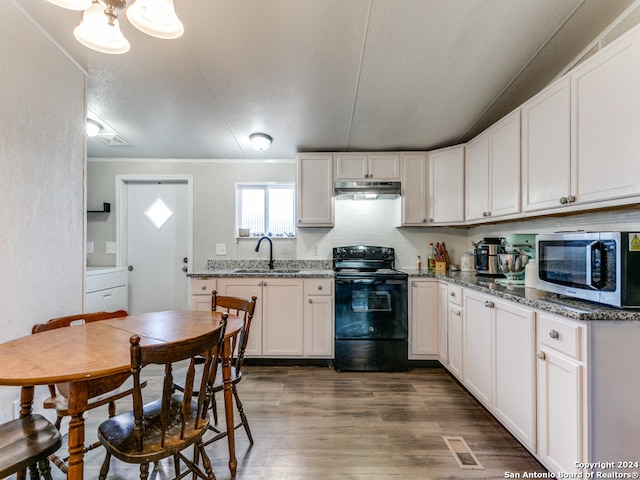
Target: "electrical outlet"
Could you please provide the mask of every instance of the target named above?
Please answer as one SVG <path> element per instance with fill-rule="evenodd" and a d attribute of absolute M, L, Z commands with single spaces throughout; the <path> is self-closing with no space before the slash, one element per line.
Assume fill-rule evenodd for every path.
<path fill-rule="evenodd" d="M 216 246 L 216 255 L 226 255 L 226 244 L 222 243 L 217 243 Z"/>
<path fill-rule="evenodd" d="M 111 254 L 116 254 L 116 242 L 111 242 L 107 241 L 106 244 L 106 252 L 104 253 Z"/>
<path fill-rule="evenodd" d="M 88 241 L 86 244 L 86 253 L 89 254 L 93 254 L 94 252 L 94 242 L 92 241 Z"/>
<path fill-rule="evenodd" d="M 14 400 L 12 403 L 13 415 L 13 419 L 15 419 L 19 418 L 20 414 L 20 401 L 18 400 Z"/>

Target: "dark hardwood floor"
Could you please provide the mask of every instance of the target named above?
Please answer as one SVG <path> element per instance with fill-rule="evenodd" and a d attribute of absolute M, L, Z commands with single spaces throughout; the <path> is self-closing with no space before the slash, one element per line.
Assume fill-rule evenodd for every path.
<path fill-rule="evenodd" d="M 251 449 L 243 429 L 236 430 L 236 446 L 238 462 L 237 479 L 266 480 L 283 480 L 492 479 L 505 478 L 505 473 L 545 472 L 530 454 L 481 406 L 441 368 L 414 369 L 406 373 L 339 373 L 330 368 L 310 367 L 264 367 L 248 366 L 239 388 L 255 441 Z M 480 470 L 461 469 L 444 441 L 442 436 L 462 436 L 484 468 Z M 218 480 L 230 479 L 226 438 L 208 447 Z M 138 479 L 137 466 L 126 466 L 112 459 L 109 480 Z M 86 479 L 95 479 L 104 454 L 100 448 L 86 455 Z M 97 426 L 107 411 L 92 411 L 87 422 L 87 441 L 94 441 Z M 151 473 L 151 479 L 171 478 L 172 468 L 166 463 Z M 131 407 L 128 400 L 119 404 L 120 412 Z M 155 378 L 150 369 L 147 375 L 150 386 Z M 54 466 L 55 479 L 65 478 Z M 217 401 L 222 414 L 221 395 Z"/>

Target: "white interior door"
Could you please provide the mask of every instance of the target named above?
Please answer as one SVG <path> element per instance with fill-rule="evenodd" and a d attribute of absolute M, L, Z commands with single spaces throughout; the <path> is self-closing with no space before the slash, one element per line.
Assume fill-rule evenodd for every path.
<path fill-rule="evenodd" d="M 135 314 L 153 311 L 176 310 L 187 310 L 188 283 L 185 272 L 190 264 L 189 231 L 191 227 L 189 208 L 189 186 L 186 180 L 172 180 L 152 181 L 130 180 L 125 182 L 126 198 L 126 219 L 120 221 L 126 232 L 126 259 L 123 263 L 129 267 L 129 313 Z"/>

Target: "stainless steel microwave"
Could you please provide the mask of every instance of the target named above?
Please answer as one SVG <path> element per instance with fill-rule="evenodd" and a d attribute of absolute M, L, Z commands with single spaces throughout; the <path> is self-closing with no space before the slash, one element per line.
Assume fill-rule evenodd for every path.
<path fill-rule="evenodd" d="M 538 273 L 537 288 L 548 291 L 581 299 L 624 308 L 640 308 L 640 232 L 574 232 L 537 235 L 536 241 L 537 247 Z"/>

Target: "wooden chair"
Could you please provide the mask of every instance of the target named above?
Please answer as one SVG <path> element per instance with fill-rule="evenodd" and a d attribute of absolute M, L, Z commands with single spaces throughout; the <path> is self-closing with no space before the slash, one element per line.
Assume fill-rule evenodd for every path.
<path fill-rule="evenodd" d="M 120 399 L 132 394 L 132 384 L 129 379 L 131 374 L 127 372 L 126 374 L 116 375 L 92 380 L 88 382 L 88 400 L 87 411 L 108 404 L 108 413 L 110 417 L 116 415 L 116 407 L 115 402 Z M 33 325 L 32 334 L 60 328 L 70 327 L 77 324 L 94 322 L 113 318 L 126 317 L 128 314 L 124 309 L 112 312 L 100 312 L 80 314 L 52 319 L 45 323 Z M 48 386 L 50 395 L 43 403 L 44 409 L 55 409 L 57 414 L 55 425 L 59 430 L 63 418 L 68 415 L 68 400 L 70 385 L 66 383 Z M 67 468 L 66 462 L 68 458 L 59 458 L 53 455 L 50 460 L 66 474 Z M 85 452 L 100 446 L 100 442 L 95 442 L 85 448 Z M 146 380 L 142 382 L 146 384 Z"/>
<path fill-rule="evenodd" d="M 250 331 L 251 323 L 256 306 L 257 296 L 252 296 L 251 298 L 227 296 L 219 296 L 216 290 L 212 290 L 211 311 L 224 311 L 242 317 L 244 322 L 243 327 L 237 336 L 233 338 L 232 345 L 233 356 L 231 370 L 232 390 L 240 418 L 240 422 L 235 425 L 234 430 L 243 426 L 251 445 L 254 443 L 251 431 L 236 386 L 242 380 L 242 368 Z M 222 431 L 215 427 L 218 423 L 215 393 L 220 392 L 224 389 L 221 372 L 219 371 L 214 386 L 212 401 L 212 409 L 215 423 L 209 427 L 216 435 L 206 441 L 205 446 L 226 436 L 228 431 Z M 175 373 L 178 380 L 173 384 L 176 390 L 185 391 L 181 380 L 186 372 Z M 220 363 L 217 370 L 222 370 Z"/>
<path fill-rule="evenodd" d="M 140 480 L 148 479 L 149 463 L 173 456 L 176 478 L 181 478 L 189 473 L 204 479 L 215 480 L 210 460 L 201 441 L 208 428 L 210 422 L 208 413 L 219 354 L 222 348 L 228 314 L 224 313 L 220 327 L 203 335 L 189 339 L 170 343 L 156 343 L 149 339 L 146 345 L 137 334 L 131 337 L 131 369 L 133 381 L 133 410 L 113 417 L 103 422 L 98 429 L 98 436 L 108 453 L 108 457 L 113 456 L 126 463 L 140 464 Z M 151 364 L 164 366 L 164 378 L 161 398 L 143 405 L 142 388 L 140 381 L 141 369 Z M 184 393 L 173 393 L 173 363 L 189 359 Z M 99 480 L 105 480 L 109 469 L 109 457 L 100 471 Z M 187 459 L 182 452 L 190 446 L 194 446 L 193 461 Z M 201 355 L 206 361 L 196 370 L 196 358 Z M 197 402 L 193 400 L 192 392 L 196 387 L 199 391 Z M 181 463 L 187 467 L 187 471 L 180 474 Z M 204 473 L 199 465 L 201 459 Z"/>
<path fill-rule="evenodd" d="M 49 464 L 48 457 L 61 447 L 62 442 L 59 430 L 41 415 L 36 414 L 12 420 L 0 426 L 0 478 L 5 478 L 30 467 L 32 480 L 39 478 L 38 471 L 36 464 L 40 467 L 40 472 L 46 480 L 52 480 Z"/>

